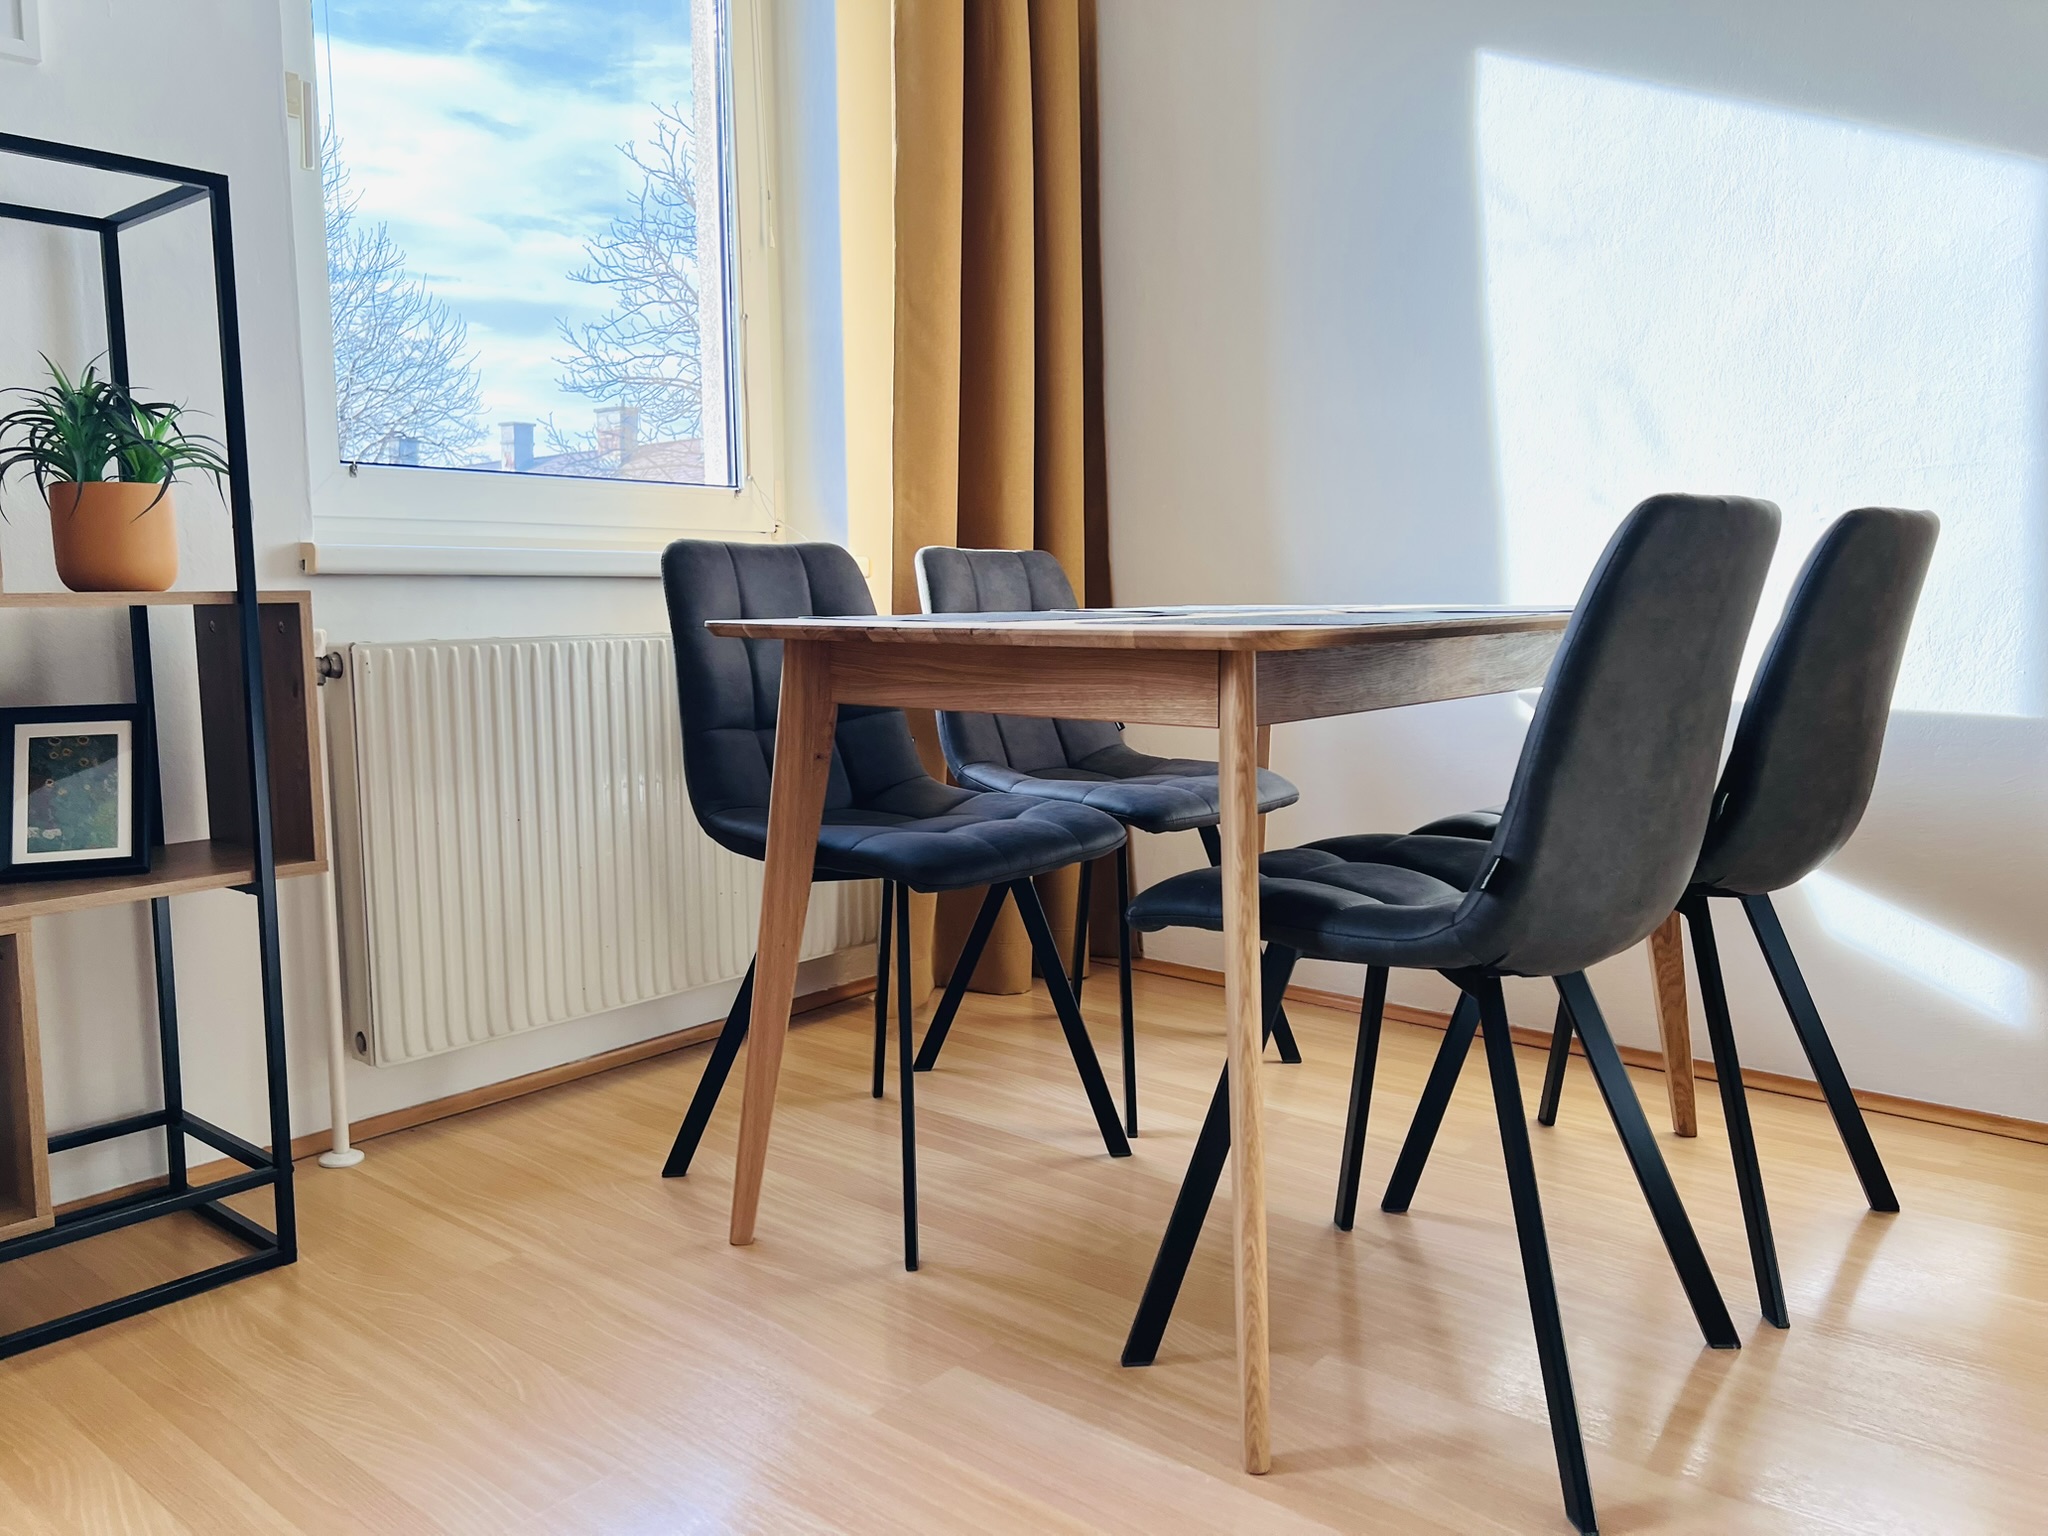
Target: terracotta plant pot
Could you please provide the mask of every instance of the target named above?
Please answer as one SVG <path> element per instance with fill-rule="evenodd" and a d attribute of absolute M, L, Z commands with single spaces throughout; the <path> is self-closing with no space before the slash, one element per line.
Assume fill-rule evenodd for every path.
<path fill-rule="evenodd" d="M 178 576 L 178 553 L 172 497 L 167 487 L 140 482 L 55 483 L 48 487 L 56 565 L 60 578 L 71 591 L 167 591 Z"/>

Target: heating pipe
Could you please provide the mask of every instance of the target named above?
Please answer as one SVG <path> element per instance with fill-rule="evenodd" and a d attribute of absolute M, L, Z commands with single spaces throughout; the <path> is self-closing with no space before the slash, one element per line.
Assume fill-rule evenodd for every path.
<path fill-rule="evenodd" d="M 332 1147 L 317 1158 L 323 1168 L 346 1168 L 361 1163 L 364 1153 L 351 1146 L 347 1083 L 347 1026 L 342 997 L 334 868 L 333 792 L 330 760 L 326 685 L 345 676 L 346 662 L 340 651 L 328 653 L 326 631 L 316 629 L 314 639 L 321 733 L 319 756 L 327 834 L 328 868 L 318 877 L 321 928 L 328 1015 L 328 1060 Z"/>

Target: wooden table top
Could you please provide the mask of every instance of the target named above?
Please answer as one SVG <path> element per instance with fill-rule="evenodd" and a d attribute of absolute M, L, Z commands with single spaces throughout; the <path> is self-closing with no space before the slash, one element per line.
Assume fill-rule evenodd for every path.
<path fill-rule="evenodd" d="M 881 642 L 1212 651 L 1225 650 L 1276 651 L 1325 649 L 1380 641 L 1563 630 L 1570 616 L 1570 608 L 1498 606 L 1189 605 L 1056 611 L 707 620 L 707 629 L 722 637 L 787 640 L 859 640 Z"/>

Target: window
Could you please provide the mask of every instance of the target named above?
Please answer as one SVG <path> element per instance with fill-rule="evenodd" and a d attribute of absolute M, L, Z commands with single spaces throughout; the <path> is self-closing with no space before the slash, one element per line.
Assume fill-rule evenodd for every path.
<path fill-rule="evenodd" d="M 768 429 L 765 202 L 757 99 L 753 0 L 313 0 L 306 73 L 288 94 L 300 111 L 298 213 L 320 236 L 302 258 L 316 527 L 308 569 L 549 569 L 545 564 L 476 557 L 476 551 L 642 552 L 686 530 L 772 530 Z M 421 561 L 422 548 L 458 556 Z"/>

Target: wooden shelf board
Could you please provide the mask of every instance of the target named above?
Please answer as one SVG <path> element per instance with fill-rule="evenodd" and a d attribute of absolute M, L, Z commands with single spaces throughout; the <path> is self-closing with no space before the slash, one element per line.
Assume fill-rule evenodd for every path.
<path fill-rule="evenodd" d="M 232 592 L 175 590 L 166 592 L 135 592 L 79 593 L 66 591 L 48 592 L 0 592 L 0 608 L 85 608 L 174 605 L 193 605 L 233 601 Z"/>
<path fill-rule="evenodd" d="M 39 1214 L 12 1202 L 0 1203 L 0 1241 L 47 1229 L 55 1224 L 55 1211 L 50 1211 Z"/>
<path fill-rule="evenodd" d="M 210 841 L 172 843 L 158 850 L 151 870 L 146 874 L 46 880 L 0 884 L 0 924 L 11 924 L 24 918 L 241 885 L 253 878 L 253 861 L 248 847 Z M 278 864 L 278 878 L 291 878 L 324 872 L 325 861 L 302 861 Z"/>
<path fill-rule="evenodd" d="M 65 591 L 33 592 L 0 592 L 0 608 L 93 608 L 138 606 L 193 606 L 231 604 L 237 599 L 233 591 L 203 590 L 175 590 L 166 592 L 127 592 L 85 593 Z M 259 594 L 261 602 L 303 601 L 308 595 L 300 591 L 265 591 Z"/>

